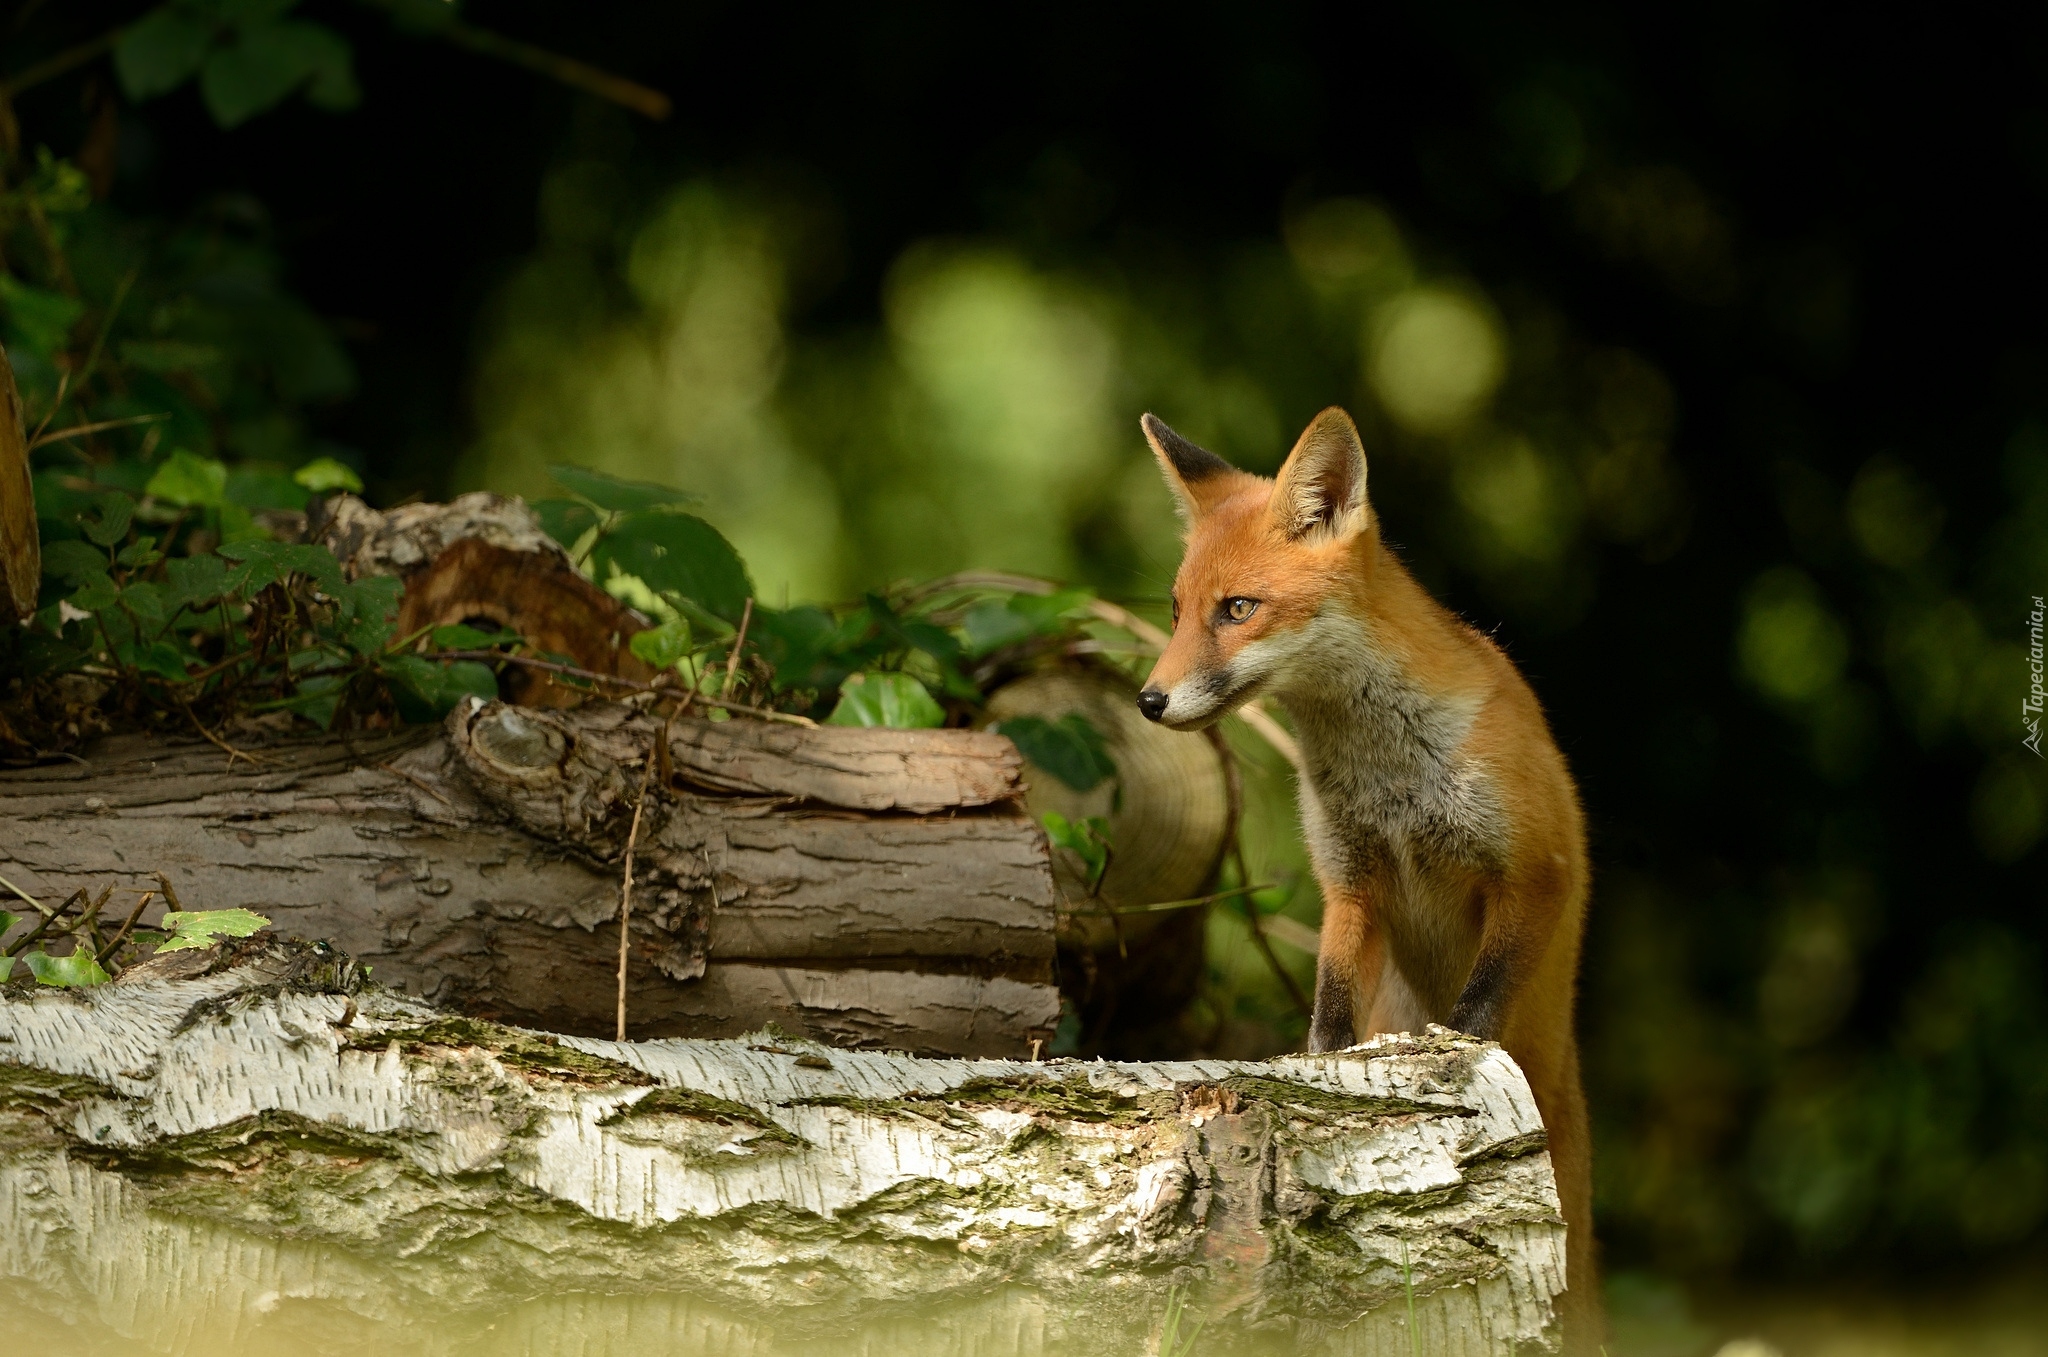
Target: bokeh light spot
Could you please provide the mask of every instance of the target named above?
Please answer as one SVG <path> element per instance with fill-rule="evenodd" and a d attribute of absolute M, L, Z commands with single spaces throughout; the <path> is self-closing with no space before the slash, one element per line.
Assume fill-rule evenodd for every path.
<path fill-rule="evenodd" d="M 1492 318 L 1473 300 L 1452 291 L 1421 287 L 1402 294 L 1376 311 L 1369 326 L 1366 378 L 1387 412 L 1401 425 L 1416 433 L 1445 433 L 1459 428 L 1482 410 L 1505 373 L 1504 343 Z"/>

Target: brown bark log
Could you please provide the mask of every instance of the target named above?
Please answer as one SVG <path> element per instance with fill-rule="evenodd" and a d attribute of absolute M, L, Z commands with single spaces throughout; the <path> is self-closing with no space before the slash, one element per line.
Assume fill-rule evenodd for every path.
<path fill-rule="evenodd" d="M 59 897 L 84 883 L 147 886 L 167 871 L 188 908 L 251 907 L 288 933 L 327 939 L 374 966 L 379 979 L 469 1011 L 576 1034 L 611 1032 L 621 857 L 642 767 L 662 722 L 626 706 L 599 703 L 575 712 L 530 711 L 493 703 L 458 711 L 442 730 L 373 737 L 294 739 L 256 748 L 261 765 L 227 771 L 212 745 L 120 738 L 94 749 L 91 763 L 0 772 L 0 858 L 7 876 L 34 893 Z M 636 858 L 629 1020 L 636 1036 L 723 1035 L 768 1023 L 838 1043 L 968 1054 L 1024 1054 L 1058 1016 L 1051 975 L 1055 898 L 1043 839 L 1032 819 L 998 793 L 1018 785 L 1017 756 L 1005 740 L 963 732 L 809 731 L 750 722 L 704 723 L 677 720 L 670 745 L 679 781 L 745 783 L 770 795 L 706 795 L 678 787 L 647 807 Z M 945 814 L 857 813 L 846 805 L 937 806 L 953 798 Z"/>

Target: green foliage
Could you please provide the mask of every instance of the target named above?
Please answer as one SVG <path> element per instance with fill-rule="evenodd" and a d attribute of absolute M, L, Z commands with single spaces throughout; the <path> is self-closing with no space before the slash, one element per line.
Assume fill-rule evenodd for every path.
<path fill-rule="evenodd" d="M 712 526 L 696 516 L 662 509 L 616 514 L 591 552 L 591 562 L 601 572 L 636 577 L 657 593 L 680 605 L 688 603 L 725 622 L 736 624 L 754 588 L 743 563 L 728 541 Z"/>
<path fill-rule="evenodd" d="M 905 672 L 852 673 L 842 683 L 838 702 L 826 724 L 909 729 L 936 727 L 944 723 L 944 713 L 921 682 Z"/>
<path fill-rule="evenodd" d="M 316 494 L 334 491 L 343 491 L 360 494 L 364 490 L 363 482 L 352 468 L 330 456 L 319 456 L 308 462 L 293 473 L 291 480 L 296 484 Z"/>
<path fill-rule="evenodd" d="M 1082 713 L 1073 712 L 1052 723 L 1034 715 L 1012 718 L 996 725 L 997 731 L 1013 741 L 1025 758 L 1077 792 L 1087 792 L 1118 772 L 1099 730 Z"/>
<path fill-rule="evenodd" d="M 98 963 L 90 946 L 81 941 L 75 951 L 65 957 L 53 957 L 40 950 L 27 953 L 20 958 L 40 984 L 70 988 L 104 984 L 111 978 Z"/>
<path fill-rule="evenodd" d="M 691 628 L 686 620 L 677 618 L 636 634 L 630 639 L 629 646 L 633 654 L 657 670 L 666 670 L 677 666 L 691 650 Z"/>
<path fill-rule="evenodd" d="M 222 937 L 247 937 L 271 925 L 271 919 L 243 908 L 233 908 L 222 910 L 200 911 L 173 911 L 165 913 L 159 927 L 170 934 L 156 949 L 157 953 L 208 948 Z"/>
<path fill-rule="evenodd" d="M 326 25 L 285 17 L 298 0 L 175 0 L 150 12 L 124 30 L 115 48 L 114 63 L 125 93 L 137 102 L 169 93 L 197 77 L 204 102 L 217 124 L 235 127 L 301 90 L 313 106 L 336 111 L 352 108 L 360 99 L 349 44 Z"/>
<path fill-rule="evenodd" d="M 1047 812 L 1041 818 L 1049 840 L 1054 847 L 1066 849 L 1076 854 L 1085 867 L 1091 893 L 1099 890 L 1102 879 L 1108 868 L 1113 850 L 1107 820 L 1096 815 L 1073 821 L 1056 812 Z"/>

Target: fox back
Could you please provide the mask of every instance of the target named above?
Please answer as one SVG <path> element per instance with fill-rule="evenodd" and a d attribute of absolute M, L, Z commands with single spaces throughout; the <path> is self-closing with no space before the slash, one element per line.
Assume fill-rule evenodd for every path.
<path fill-rule="evenodd" d="M 1378 1032 L 1418 1032 L 1433 1022 L 1500 1042 L 1524 1069 L 1543 1114 L 1568 1228 L 1568 1288 L 1561 1304 L 1566 1351 L 1593 1353 L 1601 1340 L 1590 1219 L 1590 1149 L 1572 1018 L 1589 877 L 1584 824 L 1573 781 L 1531 689 L 1499 649 L 1432 599 L 1385 544 L 1366 492 L 1366 458 L 1351 419 L 1333 407 L 1309 424 L 1275 481 L 1239 471 L 1147 415 L 1142 423 L 1186 523 L 1186 551 L 1174 585 L 1174 632 L 1138 699 L 1145 716 L 1179 730 L 1203 729 L 1246 702 L 1272 696 L 1293 717 L 1302 750 L 1300 805 L 1305 837 L 1325 901 L 1310 1049 L 1339 1049 Z"/>

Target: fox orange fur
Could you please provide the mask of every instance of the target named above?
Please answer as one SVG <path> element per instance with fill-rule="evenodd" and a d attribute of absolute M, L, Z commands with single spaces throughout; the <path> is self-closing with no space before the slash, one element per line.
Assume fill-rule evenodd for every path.
<path fill-rule="evenodd" d="M 1592 1354 L 1602 1341 L 1591 1219 L 1590 1138 L 1572 1015 L 1590 875 L 1583 819 L 1573 780 L 1532 690 L 1499 648 L 1432 599 L 1384 543 L 1366 492 L 1367 463 L 1353 420 L 1332 406 L 1307 426 L 1275 481 L 1241 472 L 1146 414 L 1142 424 L 1186 521 L 1186 551 L 1176 579 L 1174 632 L 1138 700 L 1145 715 L 1176 729 L 1202 729 L 1254 696 L 1273 695 L 1295 720 L 1304 765 L 1299 794 L 1302 823 L 1325 904 L 1309 1048 L 1338 1050 L 1379 1032 L 1418 1032 L 1430 1021 L 1501 1043 L 1526 1074 L 1545 1122 L 1567 1228 L 1567 1290 L 1560 1304 L 1565 1351 Z"/>

